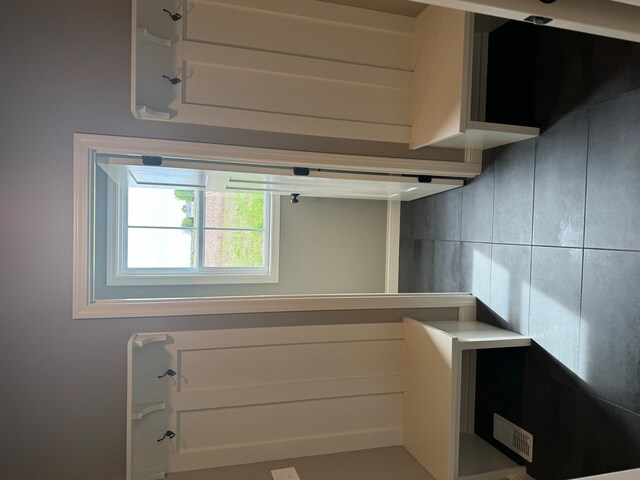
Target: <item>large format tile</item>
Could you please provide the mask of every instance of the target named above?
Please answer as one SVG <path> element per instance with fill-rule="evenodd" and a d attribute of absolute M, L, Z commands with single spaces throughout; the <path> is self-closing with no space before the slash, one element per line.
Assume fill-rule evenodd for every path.
<path fill-rule="evenodd" d="M 559 480 L 581 476 L 581 469 L 580 454 L 576 440 L 576 413 L 578 400 L 580 393 L 575 389 L 556 382 L 536 372 L 525 369 L 525 413 L 522 427 L 534 436 L 533 463 L 527 466 L 527 473 L 536 479 Z"/>
<path fill-rule="evenodd" d="M 534 210 L 533 225 L 533 244 L 540 245 L 582 247 L 583 243 L 588 134 L 589 124 L 589 108 L 583 108 L 553 120 L 539 138 L 536 149 Z"/>
<path fill-rule="evenodd" d="M 460 242 L 444 241 L 434 241 L 432 284 L 433 292 L 460 292 Z"/>
<path fill-rule="evenodd" d="M 591 119 L 588 166 L 585 232 L 585 247 L 623 249 L 640 249 L 640 166 L 640 90 L 633 93 L 621 96 L 600 103 L 591 107 Z"/>
<path fill-rule="evenodd" d="M 435 204 L 435 196 L 428 196 L 414 201 L 413 221 L 414 219 L 412 235 L 416 239 L 433 240 L 434 236 Z"/>
<path fill-rule="evenodd" d="M 406 293 L 413 292 L 413 274 L 414 252 L 414 239 L 401 238 L 399 244 L 399 264 L 398 287 L 399 293 Z"/>
<path fill-rule="evenodd" d="M 478 299 L 486 304 L 490 303 L 491 254 L 492 248 L 492 244 L 482 243 L 461 242 L 461 280 L 460 289 L 465 292 L 469 292 L 475 295 Z"/>
<path fill-rule="evenodd" d="M 492 161 L 483 171 L 482 173 L 462 189 L 462 215 L 461 238 L 464 241 L 483 242 L 491 242 L 493 233 L 494 188 L 495 183 L 494 174 L 494 165 Z"/>
<path fill-rule="evenodd" d="M 460 241 L 461 229 L 462 199 L 462 188 L 456 188 L 433 196 L 435 202 L 434 225 L 434 240 L 441 240 Z"/>
<path fill-rule="evenodd" d="M 595 67 L 591 69 L 591 83 L 590 102 L 595 102 L 613 97 L 640 88 L 640 44 L 638 43 L 605 37 L 598 36 L 593 38 L 593 53 L 592 62 Z"/>
<path fill-rule="evenodd" d="M 592 37 L 582 33 L 556 28 L 539 29 L 538 80 L 538 119 L 547 119 L 585 105 L 588 101 L 589 91 L 589 69 Z"/>
<path fill-rule="evenodd" d="M 413 292 L 432 292 L 433 290 L 432 276 L 433 266 L 433 258 L 434 242 L 430 240 L 414 240 L 413 261 Z"/>
<path fill-rule="evenodd" d="M 535 148 L 535 138 L 498 148 L 495 164 L 495 194 L 493 232 L 493 243 L 531 244 L 532 229 L 533 199 Z"/>
<path fill-rule="evenodd" d="M 577 371 L 580 334 L 580 313 L 582 270 L 582 249 L 533 247 L 532 254 L 530 311 L 529 320 L 529 335 L 543 348 L 559 361 L 572 371 Z"/>
<path fill-rule="evenodd" d="M 491 279 L 490 308 L 503 319 L 510 330 L 526 335 L 528 334 L 530 286 L 530 270 L 531 246 L 501 245 L 493 245 Z"/>
<path fill-rule="evenodd" d="M 415 205 L 417 201 L 405 201 L 401 202 L 400 223 L 400 239 L 409 239 L 413 238 L 414 228 L 414 215 Z"/>
<path fill-rule="evenodd" d="M 580 458 L 581 463 L 580 476 L 593 475 L 635 468 L 640 468 L 640 457 L 639 453 L 640 439 L 640 415 L 623 409 L 611 404 L 583 394 L 579 398 L 576 419 L 578 447 L 581 453 Z"/>
<path fill-rule="evenodd" d="M 586 382 L 588 390 L 599 397 L 640 414 L 640 296 L 637 289 L 640 284 L 640 253 L 597 250 L 585 250 L 579 366 L 581 378 Z"/>

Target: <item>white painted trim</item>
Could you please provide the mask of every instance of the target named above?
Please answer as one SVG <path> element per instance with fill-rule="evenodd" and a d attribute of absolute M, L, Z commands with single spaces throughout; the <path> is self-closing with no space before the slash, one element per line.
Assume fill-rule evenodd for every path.
<path fill-rule="evenodd" d="M 475 305 L 475 297 L 469 294 L 362 294 L 267 296 L 201 298 L 108 300 L 94 301 L 93 286 L 90 276 L 91 219 L 90 214 L 90 172 L 92 155 L 99 153 L 171 156 L 257 165 L 302 166 L 356 171 L 459 176 L 474 176 L 480 173 L 477 166 L 464 163 L 315 153 L 149 139 L 83 134 L 74 134 L 73 251 L 73 276 L 72 309 L 73 318 L 100 318 L 170 316 L 295 311 L 373 309 L 424 308 L 443 308 Z"/>
<path fill-rule="evenodd" d="M 387 204 L 386 244 L 385 277 L 385 293 L 398 293 L 399 273 L 399 256 L 400 252 L 399 248 L 400 230 L 401 202 L 390 200 Z"/>
<path fill-rule="evenodd" d="M 637 0 L 627 0 L 623 3 L 599 0 L 565 0 L 551 4 L 546 4 L 529 0 L 413 0 L 420 3 L 424 3 L 498 17 L 512 19 L 521 21 L 529 15 L 536 15 L 549 17 L 554 19 L 549 26 L 638 42 L 640 42 L 640 9 L 630 3 L 638 4 Z"/>
<path fill-rule="evenodd" d="M 212 297 L 208 298 L 107 300 L 80 303 L 74 288 L 73 318 L 78 319 L 103 318 L 183 316 L 217 314 L 252 313 L 307 311 L 355 310 L 378 309 L 450 308 L 456 308 L 475 304 L 475 297 L 469 294 L 458 293 L 386 294 L 355 294 L 317 295 Z"/>

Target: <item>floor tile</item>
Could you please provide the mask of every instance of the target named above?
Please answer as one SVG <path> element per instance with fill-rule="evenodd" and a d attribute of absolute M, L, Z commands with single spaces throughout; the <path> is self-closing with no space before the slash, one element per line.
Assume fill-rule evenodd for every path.
<path fill-rule="evenodd" d="M 487 304 L 490 302 L 491 255 L 492 245 L 485 243 L 480 243 L 462 242 L 461 247 L 461 282 L 460 287 L 461 291 L 473 293 L 478 299 Z"/>
<path fill-rule="evenodd" d="M 579 365 L 580 376 L 586 383 L 588 391 L 603 399 L 640 414 L 640 296 L 637 289 L 640 284 L 640 252 L 628 252 L 597 250 L 585 250 Z"/>
<path fill-rule="evenodd" d="M 531 244 L 532 230 L 533 198 L 534 174 L 535 138 L 499 148 L 495 163 L 495 194 L 493 232 L 493 242 L 498 243 L 525 244 Z"/>
<path fill-rule="evenodd" d="M 492 242 L 494 199 L 494 187 L 495 183 L 493 162 L 484 169 L 482 173 L 462 189 L 462 215 L 461 238 L 464 241 L 483 242 Z"/>
<path fill-rule="evenodd" d="M 432 284 L 433 292 L 457 292 L 461 291 L 460 286 L 460 242 L 442 241 L 434 241 Z"/>
<path fill-rule="evenodd" d="M 433 258 L 434 242 L 430 240 L 414 240 L 413 273 L 413 292 L 432 292 L 433 290 L 432 276 L 433 266 Z"/>
<path fill-rule="evenodd" d="M 611 404 L 583 394 L 579 398 L 577 413 L 577 439 L 580 451 L 581 475 L 593 475 L 635 468 L 640 468 L 640 456 L 637 449 L 640 444 L 640 415 L 623 409 Z"/>
<path fill-rule="evenodd" d="M 529 320 L 529 335 L 545 350 L 572 371 L 577 371 L 580 333 L 580 316 L 582 265 L 582 249 L 576 249 L 545 247 L 533 247 L 532 252 L 530 309 Z"/>
<path fill-rule="evenodd" d="M 585 105 L 588 101 L 589 91 L 589 66 L 591 58 L 591 47 L 592 37 L 586 34 L 557 28 L 544 28 L 539 30 L 538 61 L 538 119 L 547 119 Z"/>
<path fill-rule="evenodd" d="M 405 201 L 401 202 L 400 223 L 400 239 L 409 239 L 413 238 L 414 220 L 414 216 L 415 202 Z"/>
<path fill-rule="evenodd" d="M 599 103 L 591 107 L 591 118 L 588 167 L 585 232 L 585 247 L 640 250 L 640 187 L 640 115 L 640 90 Z"/>
<path fill-rule="evenodd" d="M 583 247 L 584 216 L 589 118 L 588 108 L 582 108 L 551 121 L 546 129 L 537 140 L 535 170 L 535 183 L 533 229 L 533 243 L 539 245 Z"/>
<path fill-rule="evenodd" d="M 598 67 L 591 69 L 591 85 L 590 102 L 595 102 L 613 97 L 640 88 L 640 43 L 625 41 L 596 35 L 593 39 L 593 53 L 592 62 Z"/>
<path fill-rule="evenodd" d="M 428 196 L 414 201 L 414 208 L 413 217 L 414 221 L 413 228 L 413 238 L 418 239 L 433 240 L 434 236 L 435 204 L 435 196 Z"/>
<path fill-rule="evenodd" d="M 414 240 L 412 239 L 401 238 L 399 248 L 399 266 L 398 289 L 399 293 L 406 293 L 413 292 L 413 274 L 414 252 Z"/>
<path fill-rule="evenodd" d="M 526 335 L 528 334 L 529 312 L 531 246 L 501 245 L 493 245 L 491 279 L 490 308 L 506 322 L 510 330 Z"/>
<path fill-rule="evenodd" d="M 554 381 L 538 373 L 527 369 L 525 373 L 525 417 L 521 426 L 534 436 L 533 463 L 527 466 L 527 473 L 536 479 L 561 480 L 581 476 L 578 446 L 576 440 L 576 415 L 579 392 L 572 388 Z"/>
<path fill-rule="evenodd" d="M 433 196 L 435 203 L 434 226 L 434 240 L 443 240 L 460 241 L 461 229 L 462 199 L 462 188 L 456 188 Z"/>

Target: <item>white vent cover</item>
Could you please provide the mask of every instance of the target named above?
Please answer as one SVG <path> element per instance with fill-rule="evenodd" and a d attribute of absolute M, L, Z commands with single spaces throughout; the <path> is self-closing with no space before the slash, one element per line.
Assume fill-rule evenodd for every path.
<path fill-rule="evenodd" d="M 533 435 L 495 413 L 494 413 L 493 434 L 494 438 L 530 462 L 533 462 Z"/>

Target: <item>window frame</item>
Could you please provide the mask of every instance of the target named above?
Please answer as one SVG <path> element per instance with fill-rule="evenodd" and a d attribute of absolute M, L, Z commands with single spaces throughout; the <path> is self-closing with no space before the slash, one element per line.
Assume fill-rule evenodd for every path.
<path fill-rule="evenodd" d="M 90 200 L 92 193 L 92 156 L 101 153 L 108 154 L 169 156 L 261 166 L 306 167 L 369 173 L 474 177 L 481 172 L 480 162 L 461 162 L 321 153 L 316 152 L 248 147 L 180 141 L 79 133 L 75 133 L 73 148 L 73 249 L 71 315 L 75 319 L 156 317 L 284 312 L 466 307 L 475 307 L 475 297 L 467 293 L 423 293 L 397 294 L 399 239 L 399 201 L 388 201 L 387 250 L 386 293 L 352 294 L 267 295 L 224 297 L 162 298 L 95 300 L 91 269 L 93 250 L 93 214 Z"/>
<path fill-rule="evenodd" d="M 249 284 L 277 283 L 279 279 L 280 215 L 280 197 L 276 195 L 267 195 L 266 207 L 268 224 L 265 229 L 265 243 L 264 250 L 265 266 L 261 268 L 244 267 L 210 268 L 198 266 L 194 269 L 129 269 L 126 265 L 126 231 L 128 227 L 127 218 L 127 190 L 109 181 L 107 196 L 107 230 L 108 234 L 107 245 L 106 285 L 112 286 L 197 285 Z M 195 190 L 200 197 L 198 211 L 201 224 L 204 192 Z M 203 238 L 199 238 L 199 246 L 201 250 Z M 198 230 L 204 232 L 204 226 Z"/>

